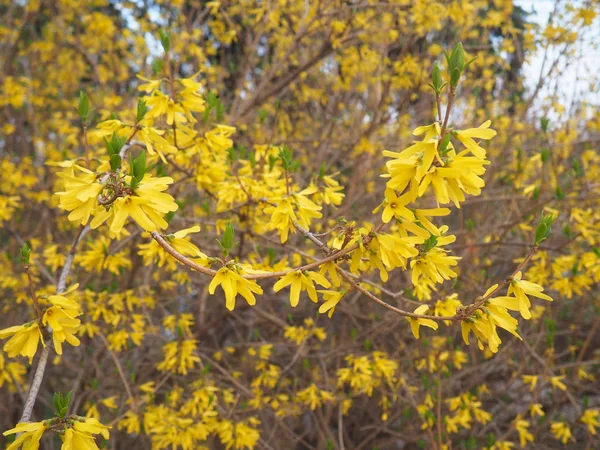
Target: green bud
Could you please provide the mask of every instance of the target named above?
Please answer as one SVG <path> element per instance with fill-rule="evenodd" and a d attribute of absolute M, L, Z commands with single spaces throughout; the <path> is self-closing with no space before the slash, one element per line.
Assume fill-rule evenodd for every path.
<path fill-rule="evenodd" d="M 24 243 L 20 250 L 22 264 L 29 264 L 30 258 L 31 248 L 26 244 L 28 243 Z"/>
<path fill-rule="evenodd" d="M 540 149 L 541 159 L 543 164 L 547 163 L 550 159 L 550 155 L 549 150 L 547 147 L 543 147 Z"/>
<path fill-rule="evenodd" d="M 542 217 L 536 229 L 535 236 L 535 245 L 538 245 L 546 239 L 549 235 L 551 230 L 551 226 L 555 220 L 555 217 L 551 214 L 546 215 L 542 214 Z"/>
<path fill-rule="evenodd" d="M 440 91 L 442 84 L 442 79 L 441 70 L 438 64 L 436 63 L 435 62 L 432 72 L 432 83 L 436 91 Z"/>
<path fill-rule="evenodd" d="M 461 70 L 457 68 L 453 68 L 451 71 L 450 79 L 450 83 L 452 87 L 456 87 L 458 85 L 460 78 L 461 74 Z"/>
<path fill-rule="evenodd" d="M 446 54 L 446 58 L 448 66 L 448 70 L 450 74 L 450 84 L 453 88 L 457 86 L 461 76 L 462 72 L 466 66 L 465 61 L 465 53 L 462 44 L 459 42 L 453 49 L 450 55 Z M 473 61 L 469 61 L 468 65 Z"/>
<path fill-rule="evenodd" d="M 90 110 L 90 104 L 88 96 L 84 91 L 80 91 L 78 110 L 79 115 L 83 123 L 86 124 L 87 120 Z"/>
<path fill-rule="evenodd" d="M 159 30 L 159 35 L 161 43 L 162 46 L 165 52 L 168 53 L 171 47 L 171 41 L 170 34 L 166 33 L 163 29 Z"/>
<path fill-rule="evenodd" d="M 237 242 L 234 242 L 234 228 L 232 223 L 228 222 L 226 225 L 222 240 L 216 239 L 223 252 L 225 256 L 228 256 L 233 248 L 237 245 Z"/>
<path fill-rule="evenodd" d="M 464 67 L 465 63 L 465 55 L 462 43 L 459 42 L 454 48 L 451 55 L 450 60 L 450 66 L 452 69 L 457 68 L 462 71 Z"/>

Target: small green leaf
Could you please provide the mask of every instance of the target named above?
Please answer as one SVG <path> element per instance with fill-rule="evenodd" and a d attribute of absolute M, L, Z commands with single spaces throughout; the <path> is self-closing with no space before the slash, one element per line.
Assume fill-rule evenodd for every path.
<path fill-rule="evenodd" d="M 160 31 L 159 29 L 159 35 L 161 44 L 165 52 L 168 53 L 171 47 L 171 39 L 170 34 L 161 29 Z"/>
<path fill-rule="evenodd" d="M 436 62 L 433 67 L 432 72 L 432 82 L 430 85 L 435 92 L 437 96 L 439 96 L 444 85 L 442 78 L 441 70 L 439 65 Z"/>
<path fill-rule="evenodd" d="M 137 108 L 136 121 L 139 122 L 143 120 L 148 110 L 146 103 L 144 99 L 140 98 L 138 101 Z"/>
<path fill-rule="evenodd" d="M 550 159 L 550 153 L 548 148 L 547 147 L 543 147 L 540 149 L 541 159 L 541 160 L 543 164 L 547 163 Z"/>
<path fill-rule="evenodd" d="M 110 163 L 111 169 L 113 172 L 117 170 L 121 167 L 122 161 L 122 160 L 119 154 L 114 154 L 110 156 Z"/>
<path fill-rule="evenodd" d="M 163 59 L 159 58 L 156 58 L 151 64 L 153 75 L 157 75 L 161 74 L 164 68 L 164 63 Z"/>
<path fill-rule="evenodd" d="M 20 250 L 22 264 L 28 264 L 30 260 L 31 249 L 28 245 L 27 243 L 24 243 Z"/>
<path fill-rule="evenodd" d="M 87 123 L 87 119 L 90 111 L 90 104 L 88 96 L 86 92 L 82 91 L 80 91 L 79 101 L 78 108 L 79 115 L 83 123 L 85 124 Z"/>

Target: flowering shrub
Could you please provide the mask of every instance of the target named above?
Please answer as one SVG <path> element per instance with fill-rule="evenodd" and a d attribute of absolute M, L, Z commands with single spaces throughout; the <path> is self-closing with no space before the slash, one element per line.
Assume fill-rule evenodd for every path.
<path fill-rule="evenodd" d="M 83 2 L 39 0 L 2 6 L 3 71 L 0 80 L 0 106 L 5 118 L 0 141 L 0 243 L 3 251 L 0 392 L 6 450 L 130 448 L 174 449 L 335 448 L 553 448 L 576 445 L 595 449 L 600 416 L 597 391 L 599 330 L 600 234 L 600 157 L 595 150 L 600 123 L 597 105 L 574 94 L 568 109 L 559 102 L 581 44 L 594 39 L 598 2 L 556 6 L 547 25 L 539 27 L 511 1 L 393 2 L 213 1 Z M 523 64 L 545 51 L 539 80 L 532 90 L 525 85 Z"/>

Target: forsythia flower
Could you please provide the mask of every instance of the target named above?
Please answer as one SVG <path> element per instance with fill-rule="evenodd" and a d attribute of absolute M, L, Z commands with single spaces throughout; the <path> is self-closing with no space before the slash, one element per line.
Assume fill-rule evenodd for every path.
<path fill-rule="evenodd" d="M 548 301 L 552 301 L 551 297 L 543 293 L 543 288 L 536 284 L 528 281 L 522 280 L 522 273 L 519 271 L 513 278 L 508 288 L 508 295 L 514 294 L 518 301 L 519 309 L 523 318 L 526 319 L 531 319 L 531 313 L 529 310 L 531 306 L 531 303 L 527 295 L 530 295 Z"/>
<path fill-rule="evenodd" d="M 142 181 L 135 189 L 135 195 L 117 198 L 109 211 L 96 215 L 91 224 L 92 228 L 97 227 L 112 215 L 112 220 L 110 224 L 110 232 L 117 234 L 120 232 L 128 217 L 132 217 L 138 225 L 146 231 L 154 231 L 167 228 L 168 224 L 160 214 L 165 214 L 176 211 L 178 207 L 171 195 L 161 192 L 167 189 L 169 184 L 173 183 L 173 179 L 169 177 L 162 177 L 154 178 L 147 174 Z"/>
<path fill-rule="evenodd" d="M 64 435 L 61 436 L 63 443 L 61 450 L 98 450 L 99 448 L 96 444 L 94 434 L 99 434 L 105 439 L 109 439 L 109 434 L 108 427 L 102 424 L 96 418 L 79 418 L 79 420 L 74 420 L 72 426 L 65 429 Z"/>
<path fill-rule="evenodd" d="M 58 355 L 62 355 L 62 342 L 66 341 L 73 346 L 79 346 L 80 342 L 74 333 L 80 325 L 81 321 L 73 317 L 80 314 L 71 310 L 68 312 L 57 306 L 54 306 L 47 309 L 43 316 L 42 323 L 47 326 L 51 326 L 54 346 Z"/>
<path fill-rule="evenodd" d="M 561 381 L 567 376 L 563 375 L 561 376 L 555 376 L 550 378 L 550 379 L 552 386 L 557 388 L 563 391 L 567 391 L 567 386 Z"/>
<path fill-rule="evenodd" d="M 420 326 L 425 326 L 437 330 L 438 328 L 438 323 L 432 319 L 405 317 L 410 322 L 411 330 L 415 338 L 419 340 L 420 332 Z M 429 305 L 422 305 L 414 310 L 414 314 L 425 315 L 429 309 Z"/>
<path fill-rule="evenodd" d="M 102 184 L 97 182 L 97 178 L 95 173 L 81 166 L 75 165 L 72 167 L 83 173 L 76 176 L 72 171 L 69 173 L 62 172 L 57 175 L 63 179 L 65 191 L 55 193 L 59 198 L 59 207 L 64 210 L 70 211 L 68 218 L 71 221 L 85 225 L 88 221 L 90 216 L 98 206 L 97 199 L 103 188 Z"/>
<path fill-rule="evenodd" d="M 9 357 L 14 357 L 20 354 L 29 358 L 30 365 L 38 347 L 38 342 L 41 342 L 45 348 L 45 343 L 38 322 L 32 322 L 21 325 L 10 327 L 0 331 L 0 339 L 4 339 L 12 335 L 11 339 L 7 341 L 3 348 L 5 352 L 7 352 Z"/>
<path fill-rule="evenodd" d="M 478 127 L 464 130 L 455 130 L 453 133 L 463 144 L 469 150 L 477 157 L 482 159 L 486 157 L 486 151 L 476 143 L 473 138 L 489 140 L 497 134 L 495 130 L 489 128 L 492 121 L 488 120 Z"/>
<path fill-rule="evenodd" d="M 599 421 L 600 415 L 600 411 L 597 409 L 588 409 L 583 414 L 580 419 L 581 422 L 587 425 L 587 428 L 590 434 L 596 435 L 596 427 L 600 427 L 600 423 Z"/>
<path fill-rule="evenodd" d="M 15 450 L 21 447 L 24 450 L 37 450 L 40 444 L 40 440 L 47 427 L 44 422 L 24 422 L 18 424 L 13 428 L 4 432 L 3 435 L 7 436 L 11 434 L 22 433 L 15 441 L 6 447 L 6 450 Z"/>
<path fill-rule="evenodd" d="M 307 291 L 311 300 L 317 304 L 318 299 L 317 294 L 314 284 L 314 282 L 326 288 L 330 287 L 329 281 L 319 273 L 308 271 L 304 272 L 297 270 L 287 274 L 274 284 L 274 289 L 276 293 L 288 285 L 290 286 L 290 303 L 292 307 L 296 307 L 299 302 L 300 291 Z"/>
<path fill-rule="evenodd" d="M 530 425 L 529 421 L 523 419 L 521 415 L 518 415 L 515 419 L 515 428 L 519 435 L 520 443 L 521 447 L 525 447 L 528 442 L 534 442 L 534 436 L 530 433 L 528 429 Z"/>
<path fill-rule="evenodd" d="M 197 347 L 197 340 L 187 339 L 186 340 L 176 341 L 167 343 L 163 348 L 164 356 L 164 360 L 156 366 L 159 371 L 168 371 L 185 375 L 188 373 L 188 370 L 193 368 L 195 363 L 200 362 L 200 358 L 194 354 Z"/>
<path fill-rule="evenodd" d="M 322 294 L 325 301 L 319 308 L 319 314 L 327 313 L 328 317 L 331 318 L 337 305 L 347 292 L 339 292 L 331 290 L 320 290 L 316 291 Z"/>
<path fill-rule="evenodd" d="M 210 294 L 214 295 L 216 287 L 220 285 L 225 294 L 226 300 L 226 308 L 231 311 L 235 308 L 235 299 L 238 293 L 242 295 L 249 305 L 255 305 L 256 301 L 255 297 L 253 293 L 262 294 L 263 290 L 255 281 L 246 279 L 236 272 L 224 265 L 214 277 L 210 284 L 208 289 Z"/>
<path fill-rule="evenodd" d="M 393 218 L 401 219 L 402 218 L 410 221 L 414 221 L 414 215 L 412 211 L 405 206 L 412 201 L 410 193 L 405 194 L 398 197 L 393 189 L 388 188 L 385 192 L 386 202 L 387 202 L 382 215 L 382 221 L 387 224 Z"/>
<path fill-rule="evenodd" d="M 571 440 L 576 441 L 572 434 L 569 426 L 564 422 L 551 422 L 551 431 L 554 436 L 558 441 L 559 439 L 564 446 Z"/>

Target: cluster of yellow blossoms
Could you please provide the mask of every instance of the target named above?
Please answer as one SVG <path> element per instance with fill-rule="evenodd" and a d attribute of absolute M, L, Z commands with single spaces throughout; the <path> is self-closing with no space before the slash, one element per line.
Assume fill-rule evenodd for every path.
<path fill-rule="evenodd" d="M 457 279 L 459 259 L 447 248 L 457 240 L 448 226 L 436 223 L 472 196 L 481 195 L 488 160 L 484 142 L 497 136 L 488 119 L 476 128 L 458 130 L 447 124 L 459 77 L 466 66 L 460 44 L 448 56 L 449 84 L 433 83 L 437 102 L 446 84 L 450 93 L 445 117 L 412 131 L 420 139 L 399 152 L 384 150 L 386 186 L 381 203 L 373 211 L 378 224 L 358 224 L 342 218 L 315 225 L 343 202 L 344 194 L 335 176 L 323 172 L 300 185 L 295 175 L 299 163 L 286 145 L 254 145 L 251 150 L 237 148 L 232 138 L 237 129 L 221 123 L 223 105 L 195 76 L 177 79 L 170 65 L 169 40 L 161 36 L 167 66 L 164 77 L 147 78 L 138 74 L 142 95 L 135 113 L 102 121 L 87 135 L 88 103 L 82 93 L 79 109 L 85 132 L 86 157 L 47 164 L 60 167 L 56 201 L 72 225 L 105 233 L 86 244 L 85 249 L 73 257 L 76 264 L 93 274 L 108 272 L 116 276 L 133 265 L 121 245 L 140 235 L 145 242 L 137 244 L 137 254 L 146 267 L 178 272 L 160 285 L 165 291 L 190 281 L 190 273 L 177 270 L 181 264 L 210 278 L 205 291 L 214 296 L 220 286 L 227 310 L 234 311 L 238 294 L 252 307 L 267 288 L 258 283 L 268 279 L 275 294 L 289 287 L 289 305 L 296 309 L 304 292 L 329 319 L 355 291 L 405 317 L 416 340 L 421 337 L 421 326 L 437 330 L 440 323 L 460 322 L 463 340 L 468 345 L 472 331 L 481 350 L 497 353 L 501 342 L 498 327 L 519 338 L 519 320 L 509 312 L 518 312 L 525 321 L 533 318 L 531 297 L 552 301 L 539 283 L 523 279 L 523 270 L 549 232 L 550 218 L 537 228 L 529 255 L 508 278 L 465 304 L 455 294 L 429 304 L 442 282 Z M 335 387 L 324 389 L 312 381 L 296 389 L 293 397 L 278 390 L 293 383 L 283 376 L 289 368 L 271 363 L 272 344 L 248 349 L 250 389 L 239 384 L 240 372 L 229 373 L 218 364 L 237 352 L 233 346 L 209 356 L 200 348 L 191 314 L 172 314 L 156 325 L 145 309 L 156 305 L 150 287 L 140 296 L 132 289 L 124 293 L 84 289 L 78 302 L 73 299 L 78 283 L 55 295 L 32 296 L 38 319 L 0 331 L 8 357 L 27 356 L 30 365 L 41 343 L 45 348 L 50 337 L 57 355 L 63 355 L 62 343 L 79 346 L 79 336 L 102 337 L 117 366 L 128 397 L 121 405 L 126 411 L 114 419 L 118 429 L 137 436 L 144 428 L 155 448 L 198 448 L 212 436 L 228 449 L 253 449 L 260 440 L 260 420 L 253 416 L 238 419 L 222 413 L 237 406 L 241 394 L 216 387 L 209 376 L 196 380 L 186 392 L 177 381 L 199 369 L 204 376 L 217 367 L 251 398 L 247 405 L 256 409 L 267 407 L 279 418 L 298 416 L 304 411 L 340 403 L 340 422 L 353 404 L 377 396 L 386 423 L 399 401 L 399 391 L 405 391 L 422 419 L 422 429 L 431 432 L 437 421 L 441 449 L 442 419 L 432 411 L 442 408 L 440 376 L 464 365 L 468 356 L 437 335 L 432 337 L 430 356 L 414 361 L 419 372 L 437 375 L 438 405 L 428 392 L 420 405 L 412 397 L 417 388 L 406 382 L 394 357 L 382 351 L 347 355 L 337 367 Z M 62 450 L 97 449 L 94 434 L 109 439 L 108 428 L 99 422 L 98 404 L 110 411 L 118 409 L 113 397 L 87 404 L 88 417 L 66 416 L 60 404 L 55 419 L 21 423 L 3 435 L 20 434 L 7 449 L 36 450 L 45 431 L 57 432 L 63 442 Z M 158 387 L 152 381 L 131 389 L 114 352 L 142 345 L 146 329 L 161 330 L 162 360 L 151 367 L 173 381 L 164 403 L 155 402 Z M 476 395 L 466 394 L 444 400 L 447 413 L 442 427 L 448 435 L 491 421 L 481 402 L 487 388 L 481 387 Z M 396 268 L 406 272 L 408 301 L 418 305 L 411 313 L 379 299 L 386 289 L 368 278 L 374 272 L 387 284 Z M 296 352 L 291 365 L 300 357 L 308 341 L 323 342 L 328 336 L 310 317 L 299 326 L 285 325 L 284 335 Z M 242 251 L 243 242 L 235 242 L 234 223 L 245 236 L 259 237 L 295 252 L 277 261 L 254 244 L 254 251 Z M 218 251 L 195 245 L 202 223 L 222 234 Z M 519 414 L 513 422 L 522 446 L 533 440 L 529 421 Z M 593 436 L 597 432 L 598 410 L 588 408 L 579 418 Z M 564 444 L 574 439 L 568 427 L 554 420 L 550 432 Z M 43 255 L 54 269 L 67 266 L 56 247 L 47 247 Z M 293 247 L 294 234 L 317 246 L 306 253 Z M 0 197 L 0 211 L 15 208 L 13 197 Z M 187 197 L 182 181 L 192 179 L 198 192 Z M 183 216 L 186 204 L 193 203 L 194 218 Z M 513 445 L 499 440 L 489 448 L 506 449 Z M 198 193 L 214 200 L 215 212 L 208 201 L 200 204 Z M 552 376 L 549 383 L 562 391 L 560 377 Z M 4 357 L 0 354 L 0 387 L 4 380 Z M 9 370 L 14 378 L 22 378 L 24 372 L 14 367 Z M 544 415 L 537 402 L 529 415 Z M 158 272 L 148 271 L 147 279 L 159 280 Z M 309 371 L 312 362 L 307 358 L 303 362 Z M 182 178 L 164 176 L 168 170 Z M 105 338 L 100 323 L 110 331 Z M 178 226 L 193 221 L 192 227 Z M 98 151 L 103 142 L 106 152 Z"/>

